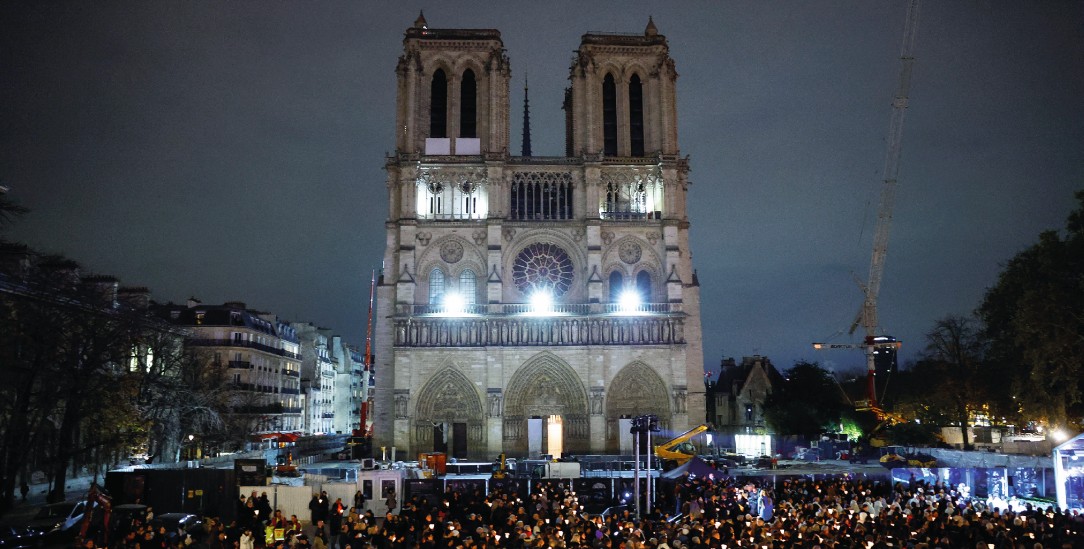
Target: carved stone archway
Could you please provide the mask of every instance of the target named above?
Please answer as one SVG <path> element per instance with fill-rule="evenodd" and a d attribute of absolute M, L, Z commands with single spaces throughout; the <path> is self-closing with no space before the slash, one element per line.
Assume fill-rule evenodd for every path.
<path fill-rule="evenodd" d="M 481 398 L 474 386 L 466 376 L 453 368 L 447 367 L 434 374 L 418 393 L 411 436 L 413 449 L 418 452 L 430 451 L 433 447 L 433 427 L 445 422 L 449 424 L 467 423 L 467 453 L 473 457 L 483 457 L 485 453 L 484 411 Z"/>
<path fill-rule="evenodd" d="M 624 415 L 634 416 L 653 414 L 657 416 L 661 426 L 670 426 L 671 410 L 669 398 L 669 390 L 661 377 L 649 366 L 641 362 L 633 362 L 621 369 L 607 388 L 605 412 L 607 426 L 606 445 L 608 451 L 615 452 L 619 449 L 618 419 Z"/>
<path fill-rule="evenodd" d="M 528 450 L 527 419 L 534 416 L 562 415 L 565 453 L 587 453 L 590 447 L 590 434 L 587 393 L 582 381 L 570 365 L 552 353 L 543 352 L 529 360 L 513 375 L 506 388 L 503 429 L 505 451 L 516 455 L 526 455 Z"/>

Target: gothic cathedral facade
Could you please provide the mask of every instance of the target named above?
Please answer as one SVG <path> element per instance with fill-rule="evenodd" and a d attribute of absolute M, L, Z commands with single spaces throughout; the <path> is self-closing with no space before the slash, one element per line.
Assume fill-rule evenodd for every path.
<path fill-rule="evenodd" d="M 378 284 L 375 340 L 374 447 L 397 448 L 408 460 L 423 452 L 443 451 L 452 457 L 489 460 L 503 451 L 510 456 L 618 453 L 628 449 L 628 417 L 655 413 L 665 429 L 679 432 L 705 421 L 699 289 L 691 261 L 687 212 L 688 159 L 679 156 L 675 91 L 677 74 L 665 39 L 650 21 L 643 34 L 585 34 L 572 63 L 565 97 L 566 151 L 563 157 L 531 157 L 526 141 L 522 156 L 509 154 L 511 69 L 499 31 L 487 29 L 430 29 L 421 16 L 405 33 L 404 50 L 397 67 L 396 152 L 386 159 L 389 212 L 383 275 Z"/>

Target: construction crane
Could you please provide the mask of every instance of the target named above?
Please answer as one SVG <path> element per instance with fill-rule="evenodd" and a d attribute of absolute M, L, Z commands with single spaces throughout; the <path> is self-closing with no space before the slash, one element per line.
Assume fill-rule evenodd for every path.
<path fill-rule="evenodd" d="M 862 345 L 814 343 L 814 349 L 831 348 L 862 348 L 866 351 L 867 371 L 867 395 L 870 408 L 877 408 L 875 380 L 875 357 L 879 348 L 894 346 L 898 348 L 899 342 L 892 338 L 887 341 L 878 341 L 878 297 L 883 275 L 900 162 L 904 116 L 907 109 L 913 62 L 913 47 L 916 35 L 919 6 L 919 0 L 911 0 L 908 7 L 900 56 L 901 66 L 899 84 L 893 103 L 884 166 L 884 176 L 872 251 L 868 281 L 864 283 L 858 279 L 858 284 L 864 295 L 863 303 L 849 330 L 850 335 L 854 333 L 860 324 L 864 329 L 865 337 Z"/>

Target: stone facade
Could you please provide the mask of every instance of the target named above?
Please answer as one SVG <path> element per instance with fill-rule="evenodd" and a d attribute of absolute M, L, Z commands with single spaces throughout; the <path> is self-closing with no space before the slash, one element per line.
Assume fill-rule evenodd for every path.
<path fill-rule="evenodd" d="M 643 35 L 584 35 L 569 72 L 571 85 L 565 99 L 568 150 L 563 157 L 514 157 L 509 155 L 509 64 L 498 30 L 430 29 L 421 17 L 407 32 L 399 64 L 396 152 L 386 160 L 389 213 L 384 270 L 377 289 L 376 368 L 374 446 L 406 450 L 406 457 L 441 449 L 455 456 L 489 460 L 502 451 L 517 457 L 540 453 L 601 453 L 618 451 L 618 418 L 654 412 L 664 427 L 680 432 L 705 420 L 699 290 L 691 260 L 686 209 L 688 163 L 677 147 L 674 65 L 665 40 L 650 22 Z M 628 290 L 638 295 L 639 301 L 622 300 Z"/>
<path fill-rule="evenodd" d="M 743 357 L 739 364 L 731 358 L 722 360 L 720 373 L 716 382 L 711 385 L 709 393 L 714 399 L 715 414 L 712 420 L 718 436 L 723 440 L 731 440 L 734 434 L 769 434 L 770 429 L 765 420 L 764 404 L 774 388 L 783 383 L 783 377 L 767 357 L 755 355 L 751 357 Z"/>
<path fill-rule="evenodd" d="M 272 315 L 249 309 L 242 302 L 229 302 L 222 305 L 206 305 L 191 299 L 186 305 L 154 304 L 150 310 L 161 318 L 186 330 L 185 345 L 202 351 L 198 356 L 225 370 L 225 379 L 230 390 L 230 403 L 235 414 L 247 417 L 246 425 L 253 433 L 301 431 L 304 427 L 300 378 L 301 361 L 299 340 L 293 328 Z"/>

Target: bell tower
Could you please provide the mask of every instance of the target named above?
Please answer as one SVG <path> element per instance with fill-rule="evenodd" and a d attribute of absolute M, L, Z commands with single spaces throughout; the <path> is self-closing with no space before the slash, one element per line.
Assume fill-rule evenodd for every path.
<path fill-rule="evenodd" d="M 569 79 L 571 83 L 565 106 L 568 123 L 570 155 L 602 155 L 608 157 L 647 157 L 678 154 L 675 84 L 678 76 L 664 36 L 659 34 L 654 22 L 650 18 L 643 35 L 585 34 L 570 69 Z"/>
<path fill-rule="evenodd" d="M 398 87 L 396 149 L 401 154 L 452 155 L 507 154 L 509 139 L 509 89 L 510 69 L 499 31 L 488 29 L 429 29 L 423 14 L 419 16 L 413 26 L 407 29 L 404 40 L 404 52 L 397 65 Z"/>

